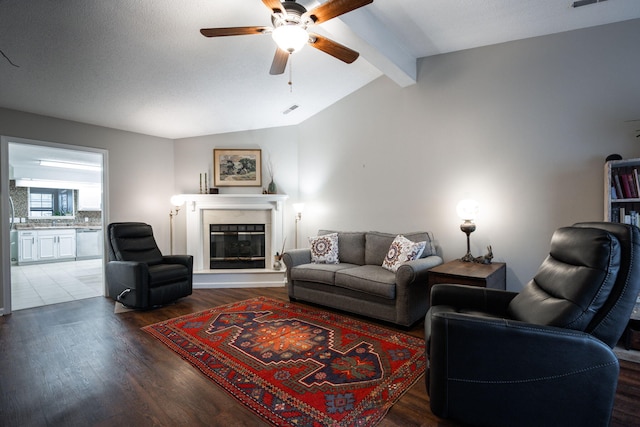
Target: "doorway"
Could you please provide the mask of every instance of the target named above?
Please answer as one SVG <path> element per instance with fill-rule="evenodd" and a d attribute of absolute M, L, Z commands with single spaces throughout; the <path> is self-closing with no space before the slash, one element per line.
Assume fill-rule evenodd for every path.
<path fill-rule="evenodd" d="M 8 196 L 9 249 L 3 256 L 3 271 L 8 267 L 9 274 L 3 274 L 4 313 L 51 304 L 105 295 L 103 230 L 104 226 L 105 175 L 107 156 L 105 150 L 13 138 L 2 137 L 3 151 L 7 156 L 6 168 L 3 172 L 3 199 Z"/>

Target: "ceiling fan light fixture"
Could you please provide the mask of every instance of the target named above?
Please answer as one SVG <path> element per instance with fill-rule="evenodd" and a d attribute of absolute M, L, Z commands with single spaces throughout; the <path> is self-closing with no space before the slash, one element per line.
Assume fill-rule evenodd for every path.
<path fill-rule="evenodd" d="M 274 29 L 272 33 L 272 37 L 280 49 L 286 52 L 293 53 L 302 49 L 309 39 L 309 36 L 306 30 L 297 25 L 281 25 Z"/>

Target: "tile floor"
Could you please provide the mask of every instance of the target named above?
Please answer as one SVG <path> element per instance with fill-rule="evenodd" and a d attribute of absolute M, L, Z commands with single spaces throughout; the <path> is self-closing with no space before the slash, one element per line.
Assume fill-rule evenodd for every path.
<path fill-rule="evenodd" d="M 104 285 L 102 259 L 90 259 L 92 260 L 71 261 L 56 263 L 39 264 L 16 266 L 11 266 L 12 290 L 12 311 L 29 308 L 104 295 Z"/>

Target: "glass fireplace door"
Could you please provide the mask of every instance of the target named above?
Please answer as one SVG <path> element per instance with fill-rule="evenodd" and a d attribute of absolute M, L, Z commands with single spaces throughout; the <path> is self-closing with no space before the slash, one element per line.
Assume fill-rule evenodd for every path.
<path fill-rule="evenodd" d="M 210 224 L 210 269 L 232 269 L 265 268 L 265 224 Z"/>

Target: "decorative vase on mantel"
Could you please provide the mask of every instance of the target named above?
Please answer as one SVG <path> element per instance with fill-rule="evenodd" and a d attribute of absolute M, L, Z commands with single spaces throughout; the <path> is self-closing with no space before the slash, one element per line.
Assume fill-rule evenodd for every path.
<path fill-rule="evenodd" d="M 274 262 L 273 269 L 277 271 L 281 270 L 282 268 L 282 255 L 280 255 L 277 251 L 276 254 L 274 257 Z"/>
<path fill-rule="evenodd" d="M 267 193 L 270 194 L 276 194 L 277 192 L 277 187 L 272 178 L 267 188 Z"/>

